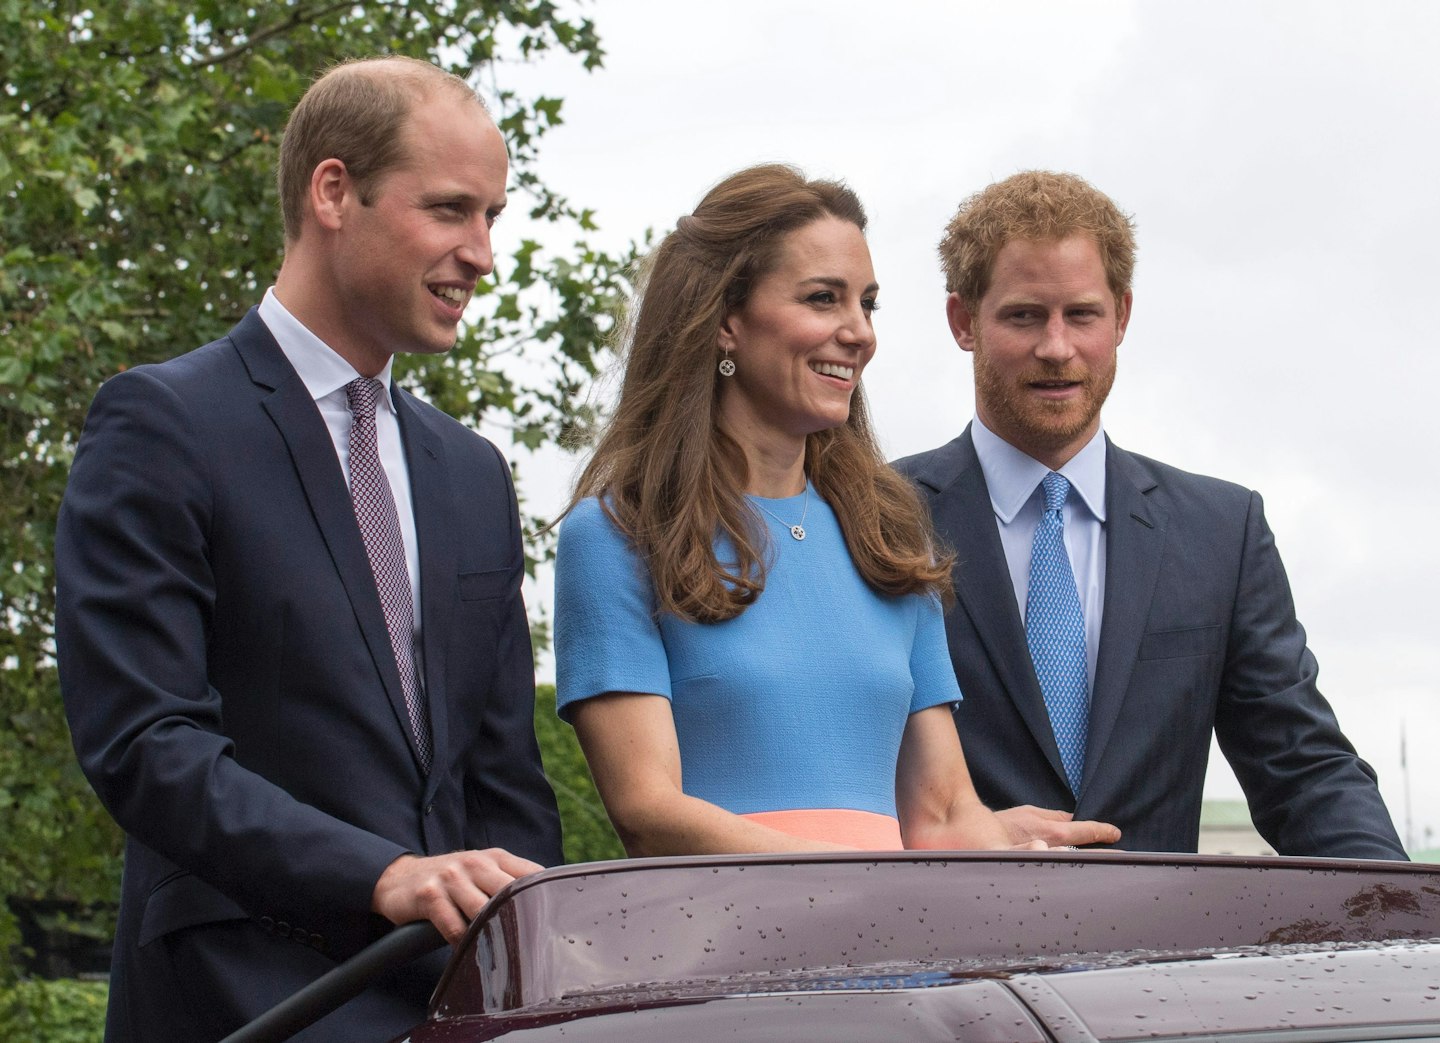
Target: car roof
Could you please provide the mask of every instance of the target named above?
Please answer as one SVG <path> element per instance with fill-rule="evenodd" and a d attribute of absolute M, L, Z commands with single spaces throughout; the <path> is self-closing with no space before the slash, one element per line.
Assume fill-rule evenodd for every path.
<path fill-rule="evenodd" d="M 1440 1017 L 1440 867 L 1343 860 L 1138 855 L 1118 852 L 804 855 L 634 860 L 566 867 L 517 881 L 485 909 L 437 992 L 430 1025 L 474 1030 L 433 1039 L 523 1039 L 565 1025 L 565 1038 L 621 1039 L 674 1038 L 718 1018 L 727 1022 L 726 1039 L 754 1017 L 772 1039 L 828 1024 L 819 1037 L 926 1038 L 921 1023 L 944 1033 L 963 1021 L 977 1040 L 1002 1024 L 1001 1040 L 1180 1038 L 1197 1032 L 1258 1033 L 1361 1024 L 1391 1032 Z M 869 1023 L 874 1018 L 917 1022 L 900 1036 Z"/>

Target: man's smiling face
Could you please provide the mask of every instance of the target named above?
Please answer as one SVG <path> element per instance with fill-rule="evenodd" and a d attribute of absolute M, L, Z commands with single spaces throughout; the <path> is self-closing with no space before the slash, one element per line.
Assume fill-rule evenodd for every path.
<path fill-rule="evenodd" d="M 456 341 L 458 327 L 479 279 L 492 272 L 491 226 L 505 205 L 508 161 L 502 135 L 477 102 L 439 93 L 415 104 L 404 131 L 406 159 L 381 177 L 370 198 L 362 201 L 357 190 L 348 197 L 336 239 L 333 263 L 338 295 L 343 297 L 344 330 L 356 355 L 381 361 L 400 351 L 435 353 L 448 351 Z"/>
<path fill-rule="evenodd" d="M 1117 301 L 1109 287 L 1099 249 L 1089 237 L 1075 236 L 1059 240 L 1015 240 L 1007 243 L 997 255 L 989 287 L 973 313 L 953 293 L 947 302 L 947 313 L 958 345 L 973 353 L 977 413 L 982 422 L 1004 440 L 1053 469 L 1060 467 L 1091 439 L 1099 427 L 1099 414 L 1115 378 L 1118 351 L 1130 314 L 1131 295 Z"/>

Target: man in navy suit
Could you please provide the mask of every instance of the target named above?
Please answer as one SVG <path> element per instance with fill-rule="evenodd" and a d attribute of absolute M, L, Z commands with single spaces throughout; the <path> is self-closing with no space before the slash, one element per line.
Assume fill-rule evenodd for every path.
<path fill-rule="evenodd" d="M 57 531 L 57 639 L 62 689 L 80 763 L 128 838 L 106 1039 L 190 1042 L 220 1038 L 398 923 L 428 918 L 453 942 L 488 897 L 512 879 L 561 860 L 558 817 L 533 734 L 533 668 L 524 604 L 521 531 L 508 467 L 493 444 L 389 382 L 396 351 L 446 352 L 478 280 L 492 271 L 491 225 L 506 203 L 507 155 L 500 133 L 469 86 L 426 63 L 390 57 L 341 65 L 317 80 L 293 112 L 281 146 L 279 183 L 286 228 L 285 258 L 274 288 L 226 337 L 168 362 L 117 374 L 96 395 L 76 456 Z M 384 1039 L 421 1019 L 437 970 L 435 959 L 389 977 L 297 1039 Z"/>
<path fill-rule="evenodd" d="M 1074 175 L 1027 171 L 991 186 L 962 203 L 940 246 L 950 327 L 959 346 L 973 356 L 977 417 L 948 445 L 896 462 L 927 498 L 940 537 L 956 550 L 956 603 L 946 619 L 952 657 L 964 697 L 955 716 L 981 798 L 1006 812 L 1014 837 L 1075 844 L 1066 813 L 1119 826 L 1122 846 L 1134 850 L 1195 851 L 1212 732 L 1238 777 L 1259 831 L 1279 854 L 1405 858 L 1371 768 L 1355 754 L 1316 685 L 1317 666 L 1294 611 L 1290 588 L 1257 494 L 1230 483 L 1187 473 L 1118 448 L 1102 433 L 1100 412 L 1116 373 L 1116 356 L 1130 316 L 1134 244 L 1132 223 L 1108 198 Z M 1046 545 L 1045 531 L 1057 532 L 1064 549 L 1058 561 Z M 1046 502 L 1043 484 L 1055 484 L 1057 506 Z"/>

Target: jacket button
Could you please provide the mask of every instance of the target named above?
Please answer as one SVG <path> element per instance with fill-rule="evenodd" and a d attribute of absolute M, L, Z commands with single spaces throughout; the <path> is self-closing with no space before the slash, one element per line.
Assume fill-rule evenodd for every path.
<path fill-rule="evenodd" d="M 275 924 L 275 932 L 282 937 L 289 937 L 291 932 L 291 926 L 282 921 Z"/>
<path fill-rule="evenodd" d="M 434 809 L 434 803 L 432 802 L 427 804 L 424 810 L 425 815 L 429 816 L 433 813 Z"/>
<path fill-rule="evenodd" d="M 273 919 L 267 916 L 263 916 L 259 918 L 259 924 L 266 932 L 273 933 L 275 925 Z"/>
<path fill-rule="evenodd" d="M 323 936 L 316 934 L 311 934 L 309 940 L 310 946 L 319 952 L 323 953 L 326 951 L 327 945 Z"/>
<path fill-rule="evenodd" d="M 290 937 L 292 941 L 297 942 L 302 945 L 308 945 L 309 936 L 308 932 L 301 928 L 297 927 L 292 930 Z"/>

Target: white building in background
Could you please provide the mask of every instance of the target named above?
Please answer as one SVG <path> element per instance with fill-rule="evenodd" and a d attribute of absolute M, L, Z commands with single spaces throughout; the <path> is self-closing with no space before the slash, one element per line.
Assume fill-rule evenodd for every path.
<path fill-rule="evenodd" d="M 1221 854 L 1242 856 L 1275 855 L 1274 851 L 1260 835 L 1253 825 L 1245 801 L 1238 799 L 1207 799 L 1203 801 L 1198 844 L 1198 852 L 1202 854 Z M 1408 851 L 1411 861 L 1440 864 L 1440 848 L 1425 847 Z M 1423 840 L 1428 844 L 1433 843 L 1435 835 L 1427 829 Z"/>
<path fill-rule="evenodd" d="M 1205 799 L 1202 804 L 1198 846 L 1199 853 L 1247 856 L 1274 855 L 1274 851 L 1260 835 L 1252 823 L 1247 805 L 1243 800 L 1229 799 Z"/>

